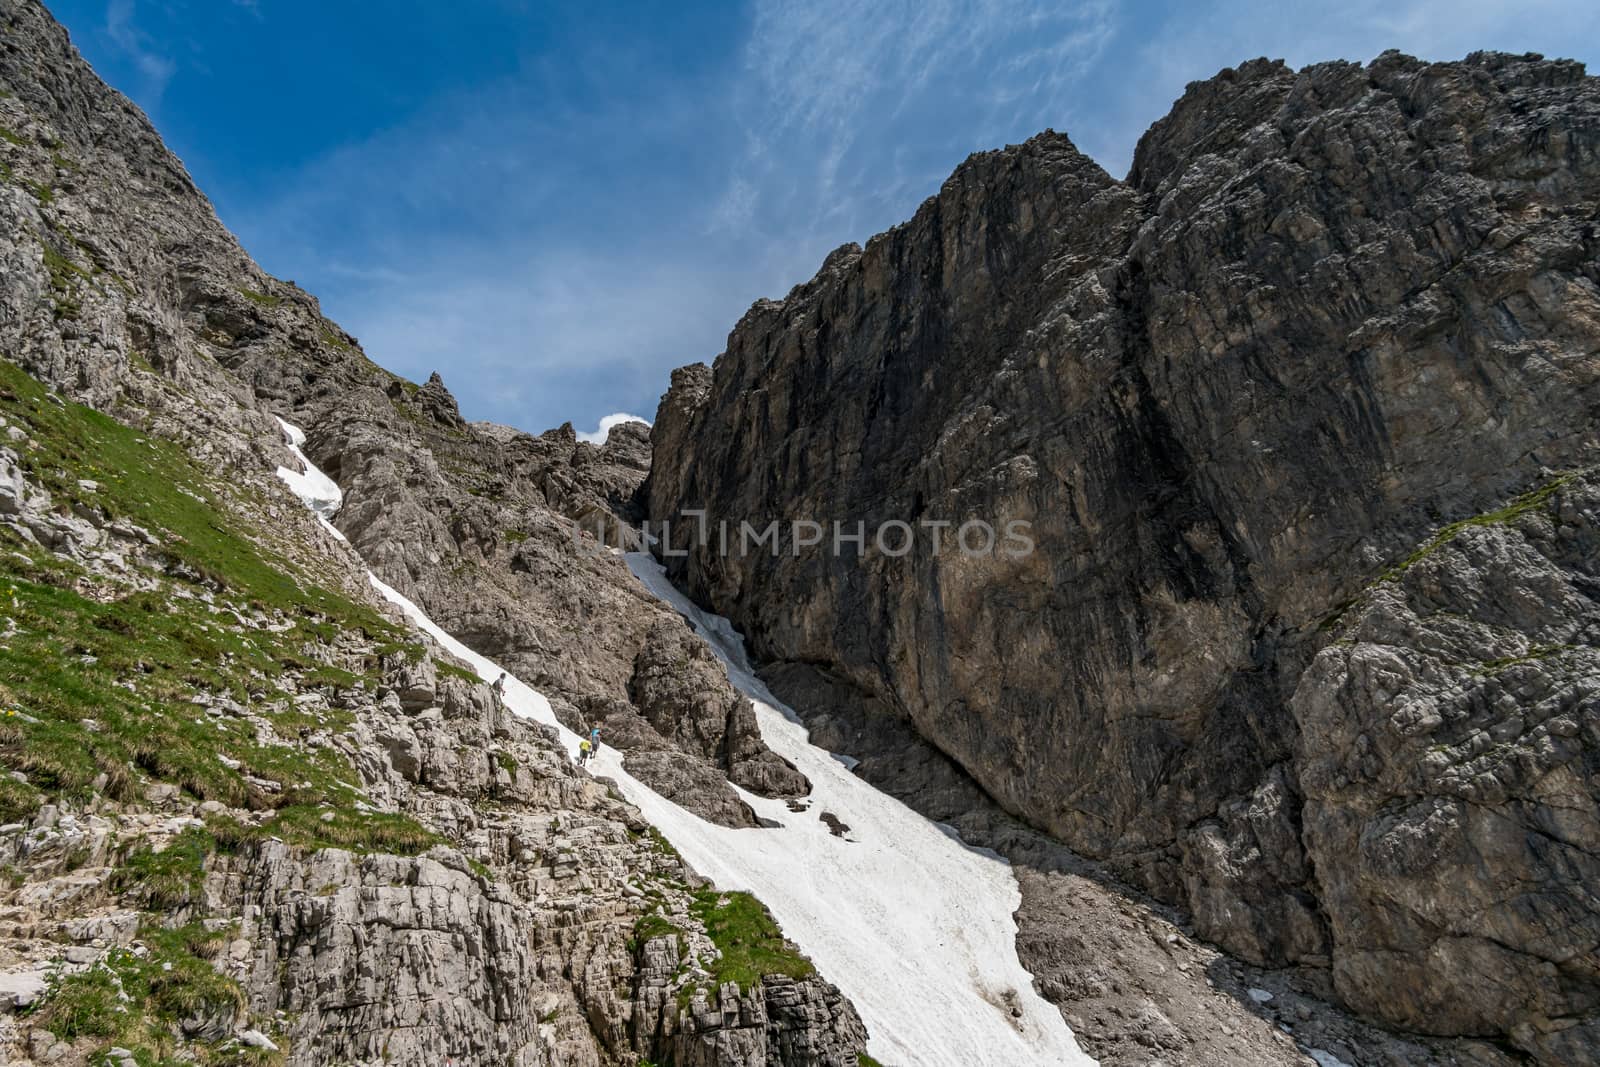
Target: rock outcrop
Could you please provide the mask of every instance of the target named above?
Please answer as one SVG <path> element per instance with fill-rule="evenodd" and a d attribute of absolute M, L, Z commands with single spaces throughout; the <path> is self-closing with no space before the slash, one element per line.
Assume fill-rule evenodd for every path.
<path fill-rule="evenodd" d="M 1390 52 L 1369 65 L 1251 62 L 1191 88 L 1140 142 L 1128 180 L 1116 181 L 1056 133 L 969 159 L 906 225 L 830 255 L 815 279 L 746 313 L 713 367 L 678 371 L 655 422 L 647 512 L 673 524 L 673 578 L 743 630 L 761 659 L 814 666 L 910 723 L 1005 807 L 1163 900 L 1186 906 L 1201 935 L 1258 964 L 1329 969 L 1339 995 L 1368 1014 L 1427 1032 L 1495 1036 L 1554 1063 L 1596 1057 L 1593 893 L 1595 770 L 1592 579 L 1573 551 L 1588 520 L 1576 480 L 1529 514 L 1514 501 L 1600 459 L 1600 84 L 1576 63 L 1490 54 L 1434 65 Z M 782 523 L 781 549 L 721 550 L 681 515 L 696 508 L 732 525 Z M 1488 543 L 1508 509 L 1547 534 L 1537 545 Z M 1028 523 L 1026 544 L 958 536 L 967 521 Z M 1472 645 L 1472 663 L 1525 659 L 1470 685 L 1447 644 Z M 1441 529 L 1472 526 L 1438 562 L 1403 567 Z M 794 520 L 823 524 L 821 546 L 795 546 Z"/>
<path fill-rule="evenodd" d="M 1289 705 L 1298 727 L 1297 760 L 1306 859 L 1313 865 L 1334 947 L 1334 978 L 1349 1003 L 1427 1033 L 1500 1032 L 1550 1063 L 1582 1063 L 1600 1048 L 1600 914 L 1594 893 L 1600 873 L 1600 480 L 1586 472 L 1518 503 L 1502 514 L 1446 532 L 1347 611 L 1334 639 L 1303 674 Z"/>
<path fill-rule="evenodd" d="M 274 483 L 242 469 L 225 482 L 186 462 L 174 446 L 152 446 L 149 458 L 177 480 L 167 501 L 132 470 L 44 485 L 66 455 L 91 470 L 147 438 L 50 393 L 9 364 L 0 364 L 0 429 L 9 440 L 0 512 L 7 598 L 0 626 L 0 1048 L 12 1063 L 101 1064 L 106 1048 L 221 1056 L 249 1046 L 282 1052 L 289 1065 L 356 1062 L 630 1063 L 676 1055 L 706 1064 L 850 1066 L 866 1035 L 850 1004 L 820 975 L 776 976 L 748 989 L 718 981 L 714 966 L 724 950 L 696 911 L 710 891 L 608 785 L 573 766 L 550 730 L 508 713 L 477 680 L 394 624 L 304 575 L 353 591 L 365 588 L 361 560 L 324 533 L 303 507 L 272 502 Z M 286 558 L 267 570 L 247 531 L 268 529 Z M 194 530 L 193 518 L 215 533 L 217 551 L 175 542 L 173 528 Z M 661 940 L 677 955 L 666 975 L 652 966 Z M 173 511 L 173 500 L 191 501 L 192 517 Z M 78 662 L 55 664 L 69 646 Z"/>

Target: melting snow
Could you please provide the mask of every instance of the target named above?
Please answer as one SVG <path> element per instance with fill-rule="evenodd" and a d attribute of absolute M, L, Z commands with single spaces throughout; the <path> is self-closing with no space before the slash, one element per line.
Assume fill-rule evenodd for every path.
<path fill-rule="evenodd" d="M 813 787 L 807 812 L 791 813 L 786 803 L 739 791 L 760 817 L 780 825 L 770 829 L 731 829 L 711 824 L 661 797 L 625 772 L 618 751 L 605 745 L 590 766 L 597 776 L 608 776 L 698 871 L 724 890 L 750 890 L 771 910 L 785 932 L 852 1001 L 869 1029 L 869 1051 L 877 1060 L 899 1067 L 998 1065 L 1017 1067 L 1090 1064 L 1057 1009 L 1038 996 L 1016 953 L 1014 916 L 1021 894 L 1008 864 L 992 852 L 975 848 L 849 773 L 849 762 L 810 744 L 806 730 L 751 672 L 740 637 L 725 619 L 703 613 L 666 580 L 663 568 L 646 553 L 626 556 L 631 570 L 649 590 L 689 619 L 723 660 L 732 683 L 753 700 L 764 741 L 807 775 Z M 323 520 L 338 507 L 339 489 L 299 451 L 304 435 L 285 422 L 284 431 L 306 470 L 298 475 L 280 468 L 279 475 Z M 492 683 L 503 670 L 441 630 L 415 604 L 369 573 L 374 588 L 444 647 Z M 503 697 L 512 712 L 556 727 L 570 755 L 575 757 L 579 738 L 559 723 L 546 697 L 510 676 Z M 826 810 L 851 827 L 850 838 L 836 837 L 818 816 Z"/>
<path fill-rule="evenodd" d="M 635 784 L 623 790 L 696 868 L 725 889 L 749 889 L 769 907 L 786 933 L 855 1004 L 869 1030 L 871 1054 L 891 1064 L 1090 1064 L 1056 1008 L 1038 996 L 1016 954 L 1014 913 L 1021 893 L 1008 864 L 992 852 L 966 846 L 932 822 L 853 775 L 837 757 L 809 743 L 807 731 L 752 673 L 740 638 L 725 619 L 703 613 L 668 581 L 662 568 L 648 553 L 628 555 L 629 566 L 652 592 L 690 620 L 723 660 L 734 685 L 753 700 L 764 741 L 806 774 L 813 786 L 807 813 L 791 813 L 784 802 L 742 794 L 758 815 L 782 824 L 779 830 L 734 830 L 707 823 Z M 829 811 L 851 827 L 851 840 L 834 836 L 816 813 Z"/>
<path fill-rule="evenodd" d="M 285 435 L 287 447 L 302 464 L 303 470 L 298 472 L 282 466 L 277 468 L 277 476 L 287 484 L 291 491 L 326 523 L 336 514 L 342 503 L 342 490 L 332 479 L 310 462 L 301 450 L 306 440 L 305 432 L 280 418 L 277 420 Z M 334 530 L 342 541 L 344 537 Z"/>

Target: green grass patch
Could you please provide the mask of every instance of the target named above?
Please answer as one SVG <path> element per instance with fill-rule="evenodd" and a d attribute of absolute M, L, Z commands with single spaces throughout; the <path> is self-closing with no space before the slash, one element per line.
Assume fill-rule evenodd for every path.
<path fill-rule="evenodd" d="M 1382 575 L 1378 581 L 1391 581 L 1399 578 L 1411 567 L 1453 540 L 1464 530 L 1474 527 L 1492 526 L 1509 524 L 1534 511 L 1543 508 L 1557 491 L 1577 477 L 1582 472 L 1572 472 L 1561 476 L 1544 485 L 1519 495 L 1505 506 L 1494 511 L 1448 524 L 1419 548 Z"/>
<path fill-rule="evenodd" d="M 237 984 L 217 971 L 209 961 L 219 954 L 230 938 L 227 929 L 212 931 L 197 923 L 175 929 L 146 927 L 141 936 L 150 952 L 146 969 L 150 1001 L 158 1017 L 170 1021 L 202 1015 L 230 1016 L 245 1010 L 245 999 Z"/>
<path fill-rule="evenodd" d="M 386 394 L 392 410 L 398 415 L 414 425 L 420 427 L 426 427 L 427 421 L 422 413 L 399 397 Z M 477 489 L 468 489 L 475 495 L 482 495 Z"/>
<path fill-rule="evenodd" d="M 645 831 L 645 835 L 648 840 L 652 851 L 659 855 L 665 856 L 681 861 L 681 855 L 677 850 L 656 827 L 651 826 Z"/>
<path fill-rule="evenodd" d="M 78 283 L 92 279 L 92 274 L 46 242 L 41 242 L 44 262 L 55 297 L 56 315 L 58 319 L 75 319 L 81 311 L 81 305 L 76 296 Z"/>
<path fill-rule="evenodd" d="M 223 850 L 237 851 L 273 837 L 295 846 L 308 849 L 337 848 L 363 854 L 378 853 L 415 856 L 445 841 L 405 815 L 303 805 L 282 808 L 258 825 L 248 825 L 225 815 L 208 820 L 208 829 Z"/>
<path fill-rule="evenodd" d="M 383 642 L 375 650 L 377 656 L 386 659 L 391 656 L 402 656 L 407 663 L 414 665 L 419 665 L 428 654 L 428 647 L 414 640 L 402 639 Z"/>
<path fill-rule="evenodd" d="M 396 640 L 404 634 L 372 609 L 311 583 L 286 561 L 266 553 L 240 531 L 240 520 L 229 514 L 215 480 L 173 444 L 148 437 L 90 408 L 50 401 L 44 388 L 14 364 L 0 360 L 0 412 L 24 425 L 33 440 L 20 458 L 26 471 L 63 501 L 100 509 L 113 516 L 126 516 L 162 537 L 164 547 L 195 571 L 197 580 L 236 594 L 252 607 L 282 610 L 308 621 L 317 637 L 328 638 L 341 628 Z M 98 484 L 92 491 L 79 485 L 84 478 Z M 87 273 L 66 261 L 76 274 L 87 278 Z"/>
<path fill-rule="evenodd" d="M 364 680 L 362 675 L 346 669 L 324 664 L 317 664 L 302 670 L 301 683 L 303 687 L 322 688 L 351 689 Z"/>
<path fill-rule="evenodd" d="M 302 807 L 282 809 L 263 824 L 262 828 L 292 843 L 318 848 L 335 847 L 359 852 L 416 855 L 444 842 L 443 838 L 406 816 L 397 814 Z M 330 821 L 323 818 L 330 810 L 334 816 Z"/>
<path fill-rule="evenodd" d="M 7 776 L 0 776 L 0 823 L 11 823 L 29 821 L 41 803 L 42 798 L 38 789 L 27 784 L 19 782 Z"/>
<path fill-rule="evenodd" d="M 341 332 L 325 321 L 320 328 L 320 334 L 323 341 L 330 346 L 342 352 L 349 353 L 355 353 L 356 347 Z"/>
<path fill-rule="evenodd" d="M 118 948 L 110 950 L 97 964 L 79 973 L 57 972 L 28 1020 L 66 1041 L 85 1040 L 93 1049 L 89 1062 L 114 1044 L 130 1048 L 140 1065 L 164 1065 L 177 1062 L 183 1020 L 215 1020 L 217 1027 L 231 1034 L 234 1022 L 245 1015 L 246 999 L 238 984 L 217 971 L 210 960 L 219 954 L 231 933 L 226 929 L 211 931 L 197 923 L 171 930 L 150 924 L 139 931 L 145 954 Z M 237 1062 L 232 1053 L 201 1042 L 196 1049 L 201 1064 Z"/>
<path fill-rule="evenodd" d="M 690 907 L 691 912 L 701 923 L 721 955 L 709 965 L 716 986 L 734 981 L 743 993 L 759 984 L 764 975 L 780 974 L 799 979 L 815 974 L 815 966 L 783 937 L 781 930 L 762 903 L 751 894 L 740 892 L 722 893 L 712 890 L 696 891 Z"/>
<path fill-rule="evenodd" d="M 1518 495 L 1502 508 L 1445 525 L 1412 553 L 1380 574 L 1367 589 L 1401 579 L 1409 569 L 1452 541 L 1468 528 L 1506 525 L 1547 506 L 1553 494 L 1585 472 L 1580 470 L 1562 475 L 1543 485 Z M 1316 629 L 1323 634 L 1343 625 L 1349 612 L 1363 601 L 1364 595 L 1338 604 L 1318 622 Z M 1491 669 L 1521 661 L 1522 657 L 1483 664 L 1484 668 Z M 1538 653 L 1527 658 L 1539 658 L 1546 653 Z"/>
<path fill-rule="evenodd" d="M 1573 650 L 1576 646 L 1565 644 L 1556 645 L 1540 645 L 1532 647 L 1526 654 L 1483 661 L 1479 666 L 1479 673 L 1493 673 L 1512 666 L 1545 660 Z"/>
<path fill-rule="evenodd" d="M 216 848 L 215 839 L 205 830 L 191 828 L 184 831 L 158 851 L 149 845 L 140 846 L 129 854 L 113 876 L 112 888 L 126 895 L 146 909 L 156 911 L 172 911 L 194 902 L 200 895 L 206 859 Z"/>
<path fill-rule="evenodd" d="M 641 916 L 634 926 L 628 945 L 629 951 L 636 952 L 648 942 L 660 937 L 675 936 L 678 940 L 680 956 L 683 950 L 683 930 L 657 911 L 653 910 L 647 914 Z"/>
<path fill-rule="evenodd" d="M 881 1063 L 864 1052 L 857 1053 L 857 1061 L 858 1067 L 884 1067 Z"/>
<path fill-rule="evenodd" d="M 16 146 L 22 146 L 27 143 L 26 139 L 16 133 L 7 127 L 0 126 L 0 139 Z"/>
<path fill-rule="evenodd" d="M 108 956 L 104 964 L 82 973 L 53 978 L 42 998 L 36 1021 L 60 1039 L 73 1040 L 84 1037 L 107 1038 L 121 1035 L 129 1025 L 128 1013 L 120 1001 L 125 991 L 123 975 L 136 967 L 137 958 L 125 950 L 115 949 Z"/>
<path fill-rule="evenodd" d="M 273 743 L 231 715 L 208 715 L 206 704 L 232 700 L 266 717 L 282 739 L 312 728 L 340 729 L 351 721 L 345 709 L 302 708 L 287 699 L 313 685 L 335 690 L 380 682 L 386 655 L 420 659 L 426 649 L 371 608 L 315 585 L 250 540 L 227 510 L 223 487 L 174 446 L 145 436 L 90 409 L 59 401 L 14 365 L 0 361 L 0 413 L 29 434 L 18 458 L 33 479 L 49 489 L 59 506 L 127 518 L 156 534 L 170 576 L 154 591 L 81 593 L 82 569 L 0 529 L 0 613 L 14 629 L 0 645 L 0 770 L 22 772 L 25 783 L 0 775 L 0 819 L 21 819 L 47 797 L 85 798 L 97 791 L 122 801 L 138 797 L 145 779 L 176 784 L 195 798 L 275 812 L 260 830 L 297 844 L 415 853 L 438 841 L 409 818 L 359 811 L 354 769 L 335 749 Z M 195 864 L 175 869 L 181 852 L 130 856 L 129 888 L 144 886 L 151 900 L 182 900 Z M 346 645 L 346 663 L 366 673 L 323 664 L 329 644 Z M 325 803 L 336 813 L 329 824 L 319 820 Z"/>
<path fill-rule="evenodd" d="M 434 665 L 437 671 L 441 676 L 455 678 L 473 684 L 482 684 L 481 679 L 472 671 L 441 659 L 435 658 Z"/>
<path fill-rule="evenodd" d="M 305 635 L 235 628 L 230 618 L 195 598 L 171 598 L 160 592 L 139 592 L 105 604 L 68 589 L 19 577 L 16 556 L 0 554 L 0 608 L 18 628 L 0 647 L 0 681 L 17 713 L 0 716 L 0 766 L 25 773 L 28 786 L 51 796 L 87 797 L 98 782 L 103 793 L 121 800 L 132 799 L 136 774 L 178 785 L 199 800 L 217 800 L 236 807 L 270 808 L 325 799 L 348 803 L 357 795 L 345 782 L 353 777 L 346 759 L 325 748 L 309 750 L 258 741 L 254 732 L 225 717 L 212 717 L 192 700 L 201 692 L 252 703 L 256 694 L 279 697 L 287 710 L 279 714 L 260 708 L 288 736 L 303 715 L 277 687 L 284 672 L 295 668 Z M 330 713 L 330 726 L 347 721 L 348 712 Z M 259 786 L 250 777 L 280 784 L 278 790 Z"/>
<path fill-rule="evenodd" d="M 281 297 L 274 295 L 260 292 L 246 288 L 241 288 L 237 290 L 243 297 L 260 306 L 271 308 L 279 306 L 283 301 Z"/>

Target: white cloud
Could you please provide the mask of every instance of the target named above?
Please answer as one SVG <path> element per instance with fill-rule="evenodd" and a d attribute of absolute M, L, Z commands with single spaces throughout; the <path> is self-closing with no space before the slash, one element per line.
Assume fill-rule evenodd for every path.
<path fill-rule="evenodd" d="M 863 4 L 850 0 L 757 0 L 743 59 L 745 75 L 735 94 L 747 148 L 733 166 L 715 213 L 720 217 L 746 218 L 755 192 L 765 201 L 763 215 L 769 227 L 777 220 L 818 236 L 828 248 L 846 238 L 863 239 L 913 209 L 970 151 L 997 146 L 1007 136 L 1025 137 L 1038 129 L 1019 130 L 1019 108 L 1031 122 L 1040 101 L 1063 97 L 1088 71 L 1111 39 L 1116 22 L 1110 0 L 1050 4 L 1032 0 L 922 0 Z M 924 149 L 916 159 L 900 149 L 909 144 Z"/>
<path fill-rule="evenodd" d="M 337 298 L 326 302 L 328 312 L 358 335 L 368 353 L 389 368 L 419 381 L 438 369 L 468 415 L 538 431 L 560 422 L 565 412 L 587 419 L 609 412 L 653 411 L 674 365 L 710 358 L 737 314 L 741 281 L 735 263 L 719 267 L 666 247 L 637 257 L 563 245 L 542 246 L 534 253 L 517 244 L 494 248 L 463 242 L 442 247 L 397 275 L 376 269 L 368 279 L 343 271 Z"/>
<path fill-rule="evenodd" d="M 1136 140 L 1191 81 L 1263 53 L 1300 64 L 1331 58 L 1369 59 L 1390 46 L 1441 59 L 1484 47 L 1555 52 L 1600 42 L 1600 7 L 1591 0 L 1532 0 L 1518 8 L 1486 0 L 1355 0 L 1336 6 L 1237 0 L 1202 10 L 1177 1 L 1127 14 L 1109 0 L 755 1 L 733 57 L 681 78 L 672 70 L 643 74 L 610 35 L 586 61 L 583 91 L 574 93 L 547 56 L 501 81 L 435 100 L 393 126 L 335 150 L 279 184 L 277 199 L 230 208 L 229 219 L 267 268 L 304 282 L 383 364 L 416 379 L 440 369 L 469 415 L 538 431 L 575 413 L 584 422 L 608 411 L 652 411 L 674 365 L 713 358 L 752 298 L 781 295 L 814 272 L 829 249 L 903 222 L 968 153 L 1021 140 L 1048 126 L 1065 132 L 1114 174 L 1125 174 Z M 109 10 L 126 49 L 150 49 L 133 25 L 133 0 L 114 0 Z"/>
<path fill-rule="evenodd" d="M 727 189 L 711 211 L 710 232 L 724 231 L 736 232 L 748 224 L 753 217 L 757 206 L 758 190 L 749 182 L 737 176 L 731 180 Z"/>
<path fill-rule="evenodd" d="M 107 6 L 105 21 L 105 31 L 110 40 L 132 60 L 144 81 L 141 96 L 152 107 L 157 105 L 176 69 L 175 62 L 148 45 L 148 36 L 134 24 L 134 0 L 110 0 Z"/>
<path fill-rule="evenodd" d="M 578 440 L 597 445 L 603 445 L 607 440 L 612 429 L 619 425 L 630 422 L 642 423 L 647 426 L 651 425 L 650 421 L 635 415 L 620 412 L 607 415 L 600 419 L 598 429 L 592 432 L 577 432 Z"/>

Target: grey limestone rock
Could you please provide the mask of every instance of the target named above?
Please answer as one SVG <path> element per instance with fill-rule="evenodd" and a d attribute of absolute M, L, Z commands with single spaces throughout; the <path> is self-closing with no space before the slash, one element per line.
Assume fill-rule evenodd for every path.
<path fill-rule="evenodd" d="M 1333 652 L 1340 612 L 1449 524 L 1475 519 L 1600 458 L 1600 83 L 1574 62 L 1487 53 L 1433 65 L 1389 52 L 1369 64 L 1249 62 L 1193 86 L 1141 140 L 1127 180 L 1114 179 L 1057 132 L 968 159 L 905 225 L 831 255 L 813 280 L 748 310 L 714 364 L 677 371 L 656 417 L 646 508 L 657 521 L 705 508 L 713 521 L 948 522 L 939 547 L 925 529 L 905 556 L 878 551 L 721 553 L 675 522 L 670 574 L 702 604 L 734 620 L 760 661 L 819 669 L 912 726 L 1006 809 L 1193 916 L 1200 934 L 1259 964 L 1328 968 L 1350 1005 L 1399 1025 L 1509 1040 L 1553 1062 L 1594 1055 L 1590 927 L 1598 910 L 1583 885 L 1595 747 L 1583 724 L 1593 676 L 1541 677 L 1539 663 L 1510 665 L 1471 698 L 1504 705 L 1475 734 L 1397 743 L 1373 724 L 1389 715 L 1430 739 L 1464 696 L 1411 681 L 1435 623 L 1375 651 Z M 1462 563 L 1449 580 L 1484 604 L 1571 615 L 1592 588 L 1568 557 L 1524 576 L 1488 553 Z M 961 553 L 954 532 L 966 520 L 1029 522 L 1033 551 Z M 1350 654 L 1383 685 L 1360 716 L 1330 695 Z M 1574 625 L 1567 636 L 1522 639 L 1572 645 L 1582 664 L 1594 631 Z M 1506 738 L 1520 715 L 1528 740 Z"/>

